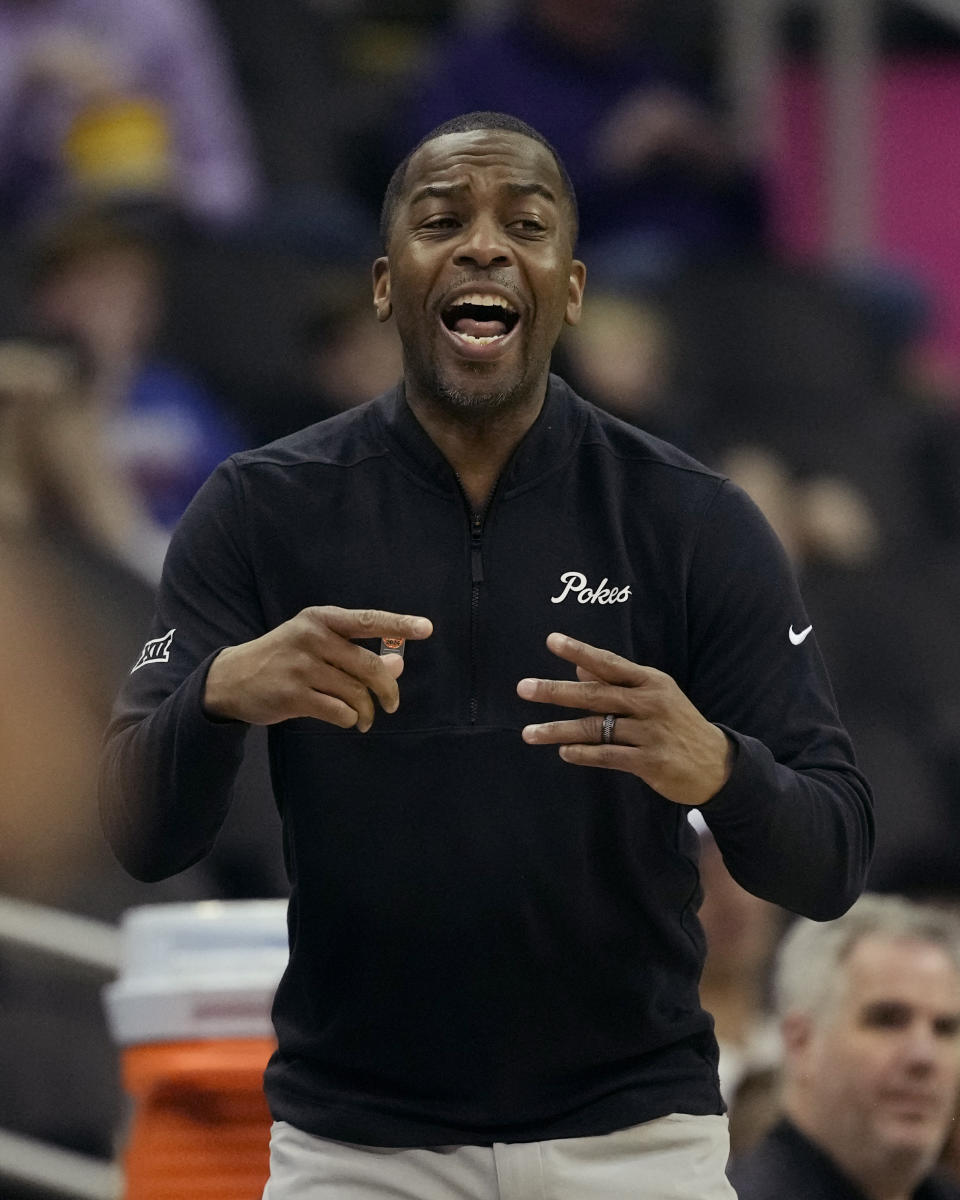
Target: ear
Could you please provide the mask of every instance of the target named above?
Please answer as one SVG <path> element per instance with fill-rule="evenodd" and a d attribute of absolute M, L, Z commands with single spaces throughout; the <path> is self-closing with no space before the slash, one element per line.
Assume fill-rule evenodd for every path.
<path fill-rule="evenodd" d="M 584 263 L 574 259 L 571 263 L 570 273 L 568 281 L 568 296 L 564 319 L 567 324 L 576 325 L 580 319 L 586 275 L 586 267 Z"/>
<path fill-rule="evenodd" d="M 808 1014 L 794 1011 L 786 1014 L 781 1023 L 781 1033 L 785 1058 L 795 1072 L 801 1070 L 814 1036 L 814 1021 Z"/>
<path fill-rule="evenodd" d="M 378 321 L 385 322 L 390 318 L 392 311 L 390 295 L 390 280 L 389 263 L 387 257 L 380 257 L 373 263 L 373 297 Z"/>

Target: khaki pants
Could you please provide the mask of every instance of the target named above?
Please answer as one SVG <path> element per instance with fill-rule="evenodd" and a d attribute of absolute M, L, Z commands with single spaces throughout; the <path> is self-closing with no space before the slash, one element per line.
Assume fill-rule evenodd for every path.
<path fill-rule="evenodd" d="M 271 1139 L 271 1175 L 262 1200 L 735 1200 L 735 1193 L 723 1174 L 730 1149 L 726 1117 L 675 1114 L 606 1135 L 523 1143 L 407 1149 L 368 1147 L 320 1139 L 280 1122 L 274 1124 Z"/>

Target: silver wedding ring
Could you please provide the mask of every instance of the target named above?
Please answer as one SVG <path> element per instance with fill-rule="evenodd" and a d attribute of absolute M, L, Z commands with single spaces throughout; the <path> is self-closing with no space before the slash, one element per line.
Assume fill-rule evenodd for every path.
<path fill-rule="evenodd" d="M 614 728 L 617 720 L 617 715 L 608 713 L 603 718 L 601 730 L 601 744 L 608 745 L 613 743 Z"/>

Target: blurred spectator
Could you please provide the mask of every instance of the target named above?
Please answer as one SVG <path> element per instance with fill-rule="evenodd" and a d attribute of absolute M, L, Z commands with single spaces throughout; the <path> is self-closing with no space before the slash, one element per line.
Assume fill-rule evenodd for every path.
<path fill-rule="evenodd" d="M 741 1200 L 809 1200 L 813 1196 L 842 1200 L 957 1200 L 960 1188 L 933 1173 L 955 1113 L 960 1073 L 960 924 L 948 911 L 899 899 L 866 895 L 841 919 L 820 925 L 802 920 L 787 934 L 778 957 L 776 991 L 784 1044 L 783 1118 L 755 1149 L 734 1162 L 729 1174 Z"/>
<path fill-rule="evenodd" d="M 116 682 L 128 671 L 153 607 L 153 587 L 129 564 L 130 546 L 151 537 L 149 517 L 105 450 L 103 414 L 95 399 L 89 363 L 80 346 L 67 340 L 27 334 L 0 341 L 0 541 L 3 617 L 0 653 L 4 658 L 0 756 L 0 823 L 0 889 L 55 904 L 71 888 L 69 864 L 81 876 L 102 851 L 95 815 L 89 805 L 95 777 L 93 768 Z"/>
<path fill-rule="evenodd" d="M 760 445 L 745 443 L 728 449 L 718 462 L 722 470 L 749 493 L 764 512 L 793 559 L 800 564 L 824 562 L 854 569 L 874 561 L 882 542 L 881 528 L 877 517 L 860 489 L 845 476 L 830 474 L 800 475 L 776 453 Z"/>
<path fill-rule="evenodd" d="M 344 261 L 361 252 L 369 261 L 378 253 L 377 219 L 378 205 L 362 200 L 351 186 L 351 164 L 356 157 L 359 171 L 370 171 L 358 129 L 382 123 L 382 106 L 387 102 L 384 81 L 356 45 L 364 25 L 364 5 L 333 0 L 271 0 L 268 20 L 262 0 L 207 0 L 230 46 L 232 58 L 255 139 L 269 202 L 263 205 L 247 240 L 261 247 L 304 255 L 318 261 Z"/>
<path fill-rule="evenodd" d="M 247 221 L 256 209 L 259 186 L 248 133 L 219 38 L 205 3 L 191 0 L 0 0 L 0 228 L 10 228 L 77 200 L 112 200 L 170 204 L 200 226 L 231 227 Z"/>
<path fill-rule="evenodd" d="M 509 111 L 540 129 L 562 156 L 578 192 L 584 253 L 597 273 L 624 282 L 650 282 L 670 275 L 686 260 L 737 251 L 762 239 L 762 207 L 755 175 L 735 159 L 721 116 L 704 87 L 661 59 L 644 34 L 645 4 L 630 0 L 598 0 L 590 6 L 588 19 L 579 0 L 518 0 L 509 18 L 491 28 L 466 28 L 452 34 L 437 47 L 426 71 L 415 82 L 396 139 L 408 146 L 447 118 L 471 110 Z"/>
<path fill-rule="evenodd" d="M 909 468 L 919 496 L 922 527 L 929 537 L 929 544 L 925 548 L 931 557 L 955 556 L 960 546 L 960 363 L 954 366 L 938 360 L 918 338 L 905 347 L 896 364 L 900 391 L 915 416 L 915 431 L 907 446 Z"/>
<path fill-rule="evenodd" d="M 252 741 L 238 783 L 238 804 L 210 862 L 157 885 L 136 884 L 119 866 L 102 838 L 96 803 L 96 768 L 101 737 L 115 692 L 142 646 L 154 604 L 139 558 L 152 537 L 149 518 L 106 447 L 107 410 L 95 395 L 96 382 L 89 356 L 77 341 L 28 333 L 0 341 L 0 675 L 0 894 L 115 923 L 130 905 L 166 901 L 283 895 L 285 888 L 262 741 Z M 108 1033 L 96 976 L 66 972 L 58 962 L 10 950 L 0 942 L 0 1127 L 104 1159 L 113 1157 L 125 1112 L 117 1055 Z"/>
<path fill-rule="evenodd" d="M 320 407 L 332 412 L 342 411 L 381 393 L 396 384 L 402 369 L 400 344 L 394 328 L 376 320 L 370 290 L 360 282 L 362 275 L 351 270 L 349 283 L 342 273 L 328 273 L 323 288 L 303 326 L 305 378 L 309 388 L 321 401 Z M 320 419 L 318 413 L 310 419 Z"/>
<path fill-rule="evenodd" d="M 76 557 L 80 546 L 92 557 L 111 560 L 131 568 L 147 579 L 153 577 L 164 537 L 113 460 L 108 444 L 104 413 L 96 397 L 91 360 L 80 345 L 65 338 L 52 338 L 31 334 L 0 341 L 0 531 L 8 543 L 29 545 L 36 540 Z"/>
<path fill-rule="evenodd" d="M 922 507 L 915 451 L 925 427 L 919 406 L 902 395 L 888 350 L 847 292 L 819 270 L 746 259 L 684 271 L 662 294 L 662 315 L 670 345 L 664 405 L 686 432 L 693 453 L 729 475 L 753 497 L 777 532 L 801 575 L 814 635 L 829 666 L 842 718 L 852 736 L 860 765 L 874 785 L 878 844 L 869 883 L 880 889 L 904 854 L 924 860 L 940 840 L 960 837 L 960 801 L 955 765 L 960 759 L 960 712 L 955 683 L 960 667 L 955 613 L 960 596 L 960 562 L 940 549 L 931 556 L 930 522 Z M 938 485 L 948 513 L 949 473 Z M 949 442 L 942 440 L 942 461 L 949 459 Z"/>
<path fill-rule="evenodd" d="M 27 336 L 0 343 L 0 663 L 5 686 L 0 693 L 0 893 L 97 915 L 112 913 L 135 893 L 103 847 L 96 812 L 96 759 L 112 693 L 131 661 L 152 607 L 152 589 L 115 556 L 143 518 L 134 498 L 104 456 L 83 357 L 73 345 Z M 78 982 L 0 951 L 0 1079 L 0 1126 L 108 1157 L 121 1106 L 113 1061 L 92 981 Z"/>
<path fill-rule="evenodd" d="M 670 376 L 672 369 L 673 339 L 663 307 L 649 297 L 609 287 L 602 281 L 592 287 L 579 324 L 564 331 L 559 349 L 560 372 L 578 392 L 622 419 L 693 453 L 697 451 L 695 430 L 684 422 L 682 409 L 672 402 Z"/>
<path fill-rule="evenodd" d="M 5 683 L 0 698 L 0 890 L 50 903 L 60 900 L 66 879 L 78 863 L 85 871 L 91 846 L 91 812 L 78 798 L 94 795 L 96 755 L 104 716 L 96 704 L 97 678 L 105 674 L 102 664 L 91 661 L 93 647 L 86 635 L 89 615 L 79 611 L 72 630 L 61 620 L 57 608 L 64 589 L 52 594 L 50 583 L 62 583 L 51 563 L 5 537 L 0 545 L 0 620 L 4 633 L 0 641 L 0 660 Z"/>
<path fill-rule="evenodd" d="M 297 332 L 295 357 L 279 404 L 273 405 L 272 427 L 265 432 L 272 438 L 323 419 L 376 396 L 395 385 L 401 374 L 401 349 L 394 325 L 376 321 L 370 288 L 363 283 L 364 272 L 329 270 L 320 278 L 307 302 Z M 278 428 L 278 414 L 285 428 Z"/>
<path fill-rule="evenodd" d="M 96 402 L 101 405 L 111 454 L 161 530 L 171 529 L 202 482 L 219 462 L 244 445 L 244 438 L 222 414 L 206 391 L 182 369 L 158 358 L 153 350 L 166 305 L 160 245 L 134 227 L 115 219 L 94 213 L 63 219 L 46 232 L 34 249 L 30 283 L 32 315 L 40 327 L 72 336 L 85 347 L 93 363 Z"/>
<path fill-rule="evenodd" d="M 825 273 L 815 268 L 790 266 L 759 257 L 745 257 L 733 262 L 695 265 L 676 278 L 661 296 L 673 343 L 670 384 L 689 420 L 717 463 L 746 445 L 773 453 L 793 479 L 806 480 L 827 476 L 852 481 L 891 532 L 902 521 L 903 483 L 890 468 L 900 449 L 889 435 L 897 431 L 899 407 L 893 402 L 877 337 L 861 311 Z"/>

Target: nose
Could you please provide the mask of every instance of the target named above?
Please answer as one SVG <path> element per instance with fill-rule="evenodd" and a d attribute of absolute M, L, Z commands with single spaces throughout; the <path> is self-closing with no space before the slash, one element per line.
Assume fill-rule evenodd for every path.
<path fill-rule="evenodd" d="M 510 248 L 501 225 L 494 217 L 480 214 L 476 216 L 465 228 L 463 236 L 457 247 L 454 262 L 459 266 L 470 266 L 482 268 L 501 267 L 509 264 L 512 260 Z"/>
<path fill-rule="evenodd" d="M 926 1075 L 936 1070 L 941 1061 L 948 1058 L 951 1050 L 955 1053 L 956 1047 L 947 1048 L 943 1047 L 943 1039 L 938 1039 L 936 1032 L 925 1023 L 918 1022 L 910 1031 L 903 1048 L 905 1062 L 911 1072 L 916 1075 Z"/>

